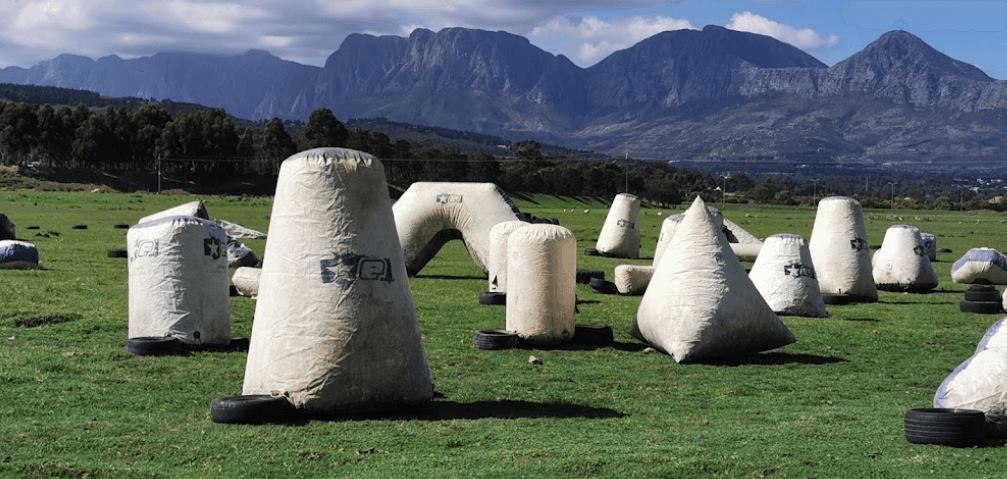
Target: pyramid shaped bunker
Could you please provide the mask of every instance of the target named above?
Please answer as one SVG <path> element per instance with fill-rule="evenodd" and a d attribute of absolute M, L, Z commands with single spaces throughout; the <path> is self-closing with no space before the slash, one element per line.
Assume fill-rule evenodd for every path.
<path fill-rule="evenodd" d="M 643 340 L 668 353 L 679 363 L 748 355 L 794 343 L 796 339 L 762 297 L 731 250 L 726 237 L 702 200 L 697 197 L 679 226 L 642 300 L 636 317 L 635 330 Z"/>
<path fill-rule="evenodd" d="M 811 317 L 829 317 L 820 290 L 814 266 L 807 243 L 801 235 L 783 233 L 768 237 L 749 274 L 750 278 L 771 308 L 777 313 Z"/>
<path fill-rule="evenodd" d="M 605 256 L 627 258 L 639 258 L 640 234 L 639 214 L 641 202 L 637 196 L 624 193 L 620 193 L 615 197 L 609 210 L 596 244 L 596 249 L 600 255 Z"/>
<path fill-rule="evenodd" d="M 874 281 L 865 223 L 860 203 L 851 197 L 835 196 L 822 199 L 819 204 L 809 244 L 811 255 L 814 262 L 821 292 L 826 295 L 845 295 L 857 300 L 867 302 L 877 301 L 878 297 L 877 287 Z"/>
<path fill-rule="evenodd" d="M 313 416 L 397 408 L 429 400 L 434 395 L 381 162 L 368 154 L 349 149 L 325 148 L 305 151 L 288 158 L 281 165 L 270 222 L 254 318 L 243 387 L 243 395 L 283 394 L 298 410 Z"/>
<path fill-rule="evenodd" d="M 879 290 L 902 292 L 923 292 L 932 290 L 938 286 L 938 279 L 929 259 L 926 248 L 918 228 L 910 225 L 893 225 L 888 228 L 881 246 L 874 254 L 872 260 L 873 278 Z"/>

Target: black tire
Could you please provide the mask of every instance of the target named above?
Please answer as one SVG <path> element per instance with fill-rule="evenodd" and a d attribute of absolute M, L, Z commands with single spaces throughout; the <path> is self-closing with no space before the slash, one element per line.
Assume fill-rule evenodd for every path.
<path fill-rule="evenodd" d="M 237 287 L 233 284 L 229 284 L 229 296 L 231 297 L 238 296 L 239 294 Z"/>
<path fill-rule="evenodd" d="M 33 226 L 28 226 L 24 229 L 29 230 L 39 230 L 40 228 L 40 227 L 36 225 L 31 225 Z"/>
<path fill-rule="evenodd" d="M 107 256 L 110 258 L 128 258 L 128 253 L 126 249 L 107 249 Z"/>
<path fill-rule="evenodd" d="M 842 305 L 849 304 L 854 302 L 854 297 L 844 294 L 822 294 L 824 304 L 837 305 Z"/>
<path fill-rule="evenodd" d="M 576 283 L 581 284 L 589 284 L 590 280 L 595 278 L 599 278 L 604 280 L 605 276 L 605 272 L 601 270 L 593 269 L 578 269 L 576 272 Z"/>
<path fill-rule="evenodd" d="M 116 229 L 127 229 L 131 226 L 129 224 L 125 224 L 119 223 L 121 224 L 115 224 L 114 227 Z"/>
<path fill-rule="evenodd" d="M 74 225 L 73 224 L 72 229 L 80 230 L 84 230 L 88 228 L 86 224 L 80 224 L 76 225 Z"/>
<path fill-rule="evenodd" d="M 620 293 L 614 283 L 600 278 L 592 278 L 589 282 L 590 286 L 595 293 L 610 295 L 616 295 Z"/>
<path fill-rule="evenodd" d="M 587 256 L 600 256 L 600 254 L 596 248 L 589 248 L 585 249 L 584 254 Z"/>
<path fill-rule="evenodd" d="M 938 253 L 951 253 L 954 251 L 950 249 L 944 247 L 940 247 L 936 249 Z"/>
<path fill-rule="evenodd" d="M 964 300 L 960 302 L 960 310 L 963 312 L 983 314 L 998 314 L 1002 312 L 1002 304 L 998 301 L 972 301 Z"/>
<path fill-rule="evenodd" d="M 600 324 L 595 324 L 585 325 L 577 324 L 575 327 L 575 334 L 572 342 L 576 344 L 597 345 L 604 345 L 611 344 L 614 340 L 614 334 L 611 326 Z"/>
<path fill-rule="evenodd" d="M 516 332 L 501 330 L 481 330 L 474 332 L 473 339 L 474 346 L 478 349 L 488 350 L 511 349 L 516 348 L 519 343 L 519 338 Z"/>
<path fill-rule="evenodd" d="M 993 301 L 1000 302 L 1002 299 L 1001 293 L 992 285 L 972 285 L 964 294 L 964 299 L 968 301 Z"/>
<path fill-rule="evenodd" d="M 933 444 L 960 447 L 968 447 L 976 445 L 986 440 L 986 422 L 984 413 L 980 411 L 967 409 L 931 408 L 909 409 L 905 415 L 905 436 L 907 441 L 916 444 Z"/>
<path fill-rule="evenodd" d="M 479 303 L 482 305 L 506 305 L 506 292 L 485 292 L 480 294 L 479 299 Z"/>
<path fill-rule="evenodd" d="M 231 338 L 228 344 L 228 349 L 231 350 L 241 352 L 246 352 L 249 350 L 250 342 L 250 338 Z"/>
<path fill-rule="evenodd" d="M 131 353 L 141 356 L 155 356 L 180 355 L 184 353 L 185 349 L 183 344 L 179 339 L 168 337 L 136 337 L 127 339 L 127 350 Z"/>
<path fill-rule="evenodd" d="M 285 397 L 273 397 L 269 395 L 241 395 L 237 396 L 222 397 L 215 399 L 211 402 L 210 413 L 211 420 L 216 423 L 233 424 L 257 424 L 290 422 L 294 417 L 295 409 Z"/>

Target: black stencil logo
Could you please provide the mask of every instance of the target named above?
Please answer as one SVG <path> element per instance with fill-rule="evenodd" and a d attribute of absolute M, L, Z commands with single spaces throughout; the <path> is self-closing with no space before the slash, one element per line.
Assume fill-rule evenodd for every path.
<path fill-rule="evenodd" d="M 387 258 L 375 258 L 350 253 L 337 255 L 333 258 L 320 260 L 322 283 L 336 283 L 345 288 L 359 280 L 368 281 L 379 281 L 390 283 L 394 281 L 391 269 L 391 260 Z"/>

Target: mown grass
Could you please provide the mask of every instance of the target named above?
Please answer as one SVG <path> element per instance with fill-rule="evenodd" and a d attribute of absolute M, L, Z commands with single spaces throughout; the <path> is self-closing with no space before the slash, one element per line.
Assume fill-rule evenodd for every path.
<path fill-rule="evenodd" d="M 830 319 L 783 317 L 799 341 L 782 349 L 745 358 L 702 364 L 678 365 L 667 356 L 646 350 L 626 333 L 641 298 L 598 295 L 578 284 L 579 322 L 612 324 L 617 335 L 611 347 L 492 351 L 472 347 L 473 330 L 504 327 L 504 309 L 478 305 L 477 296 L 487 288 L 485 277 L 458 242 L 451 243 L 410 283 L 438 399 L 418 411 L 289 425 L 245 426 L 221 425 L 208 420 L 210 400 L 240 393 L 246 355 L 233 352 L 202 352 L 180 357 L 137 357 L 126 352 L 128 277 L 125 260 L 106 257 L 106 249 L 124 247 L 125 230 L 112 227 L 196 197 L 135 194 L 43 193 L 0 191 L 2 209 L 18 226 L 21 237 L 38 245 L 44 270 L 0 272 L 0 477 L 133 477 L 820 477 L 1000 477 L 1007 454 L 999 441 L 968 449 L 913 445 L 904 440 L 902 416 L 908 408 L 929 406 L 939 381 L 970 354 L 985 328 L 999 317 L 961 313 L 957 307 L 966 286 L 950 283 L 950 264 L 972 246 L 1003 248 L 1004 215 L 987 212 L 866 211 L 870 242 L 878 245 L 890 224 L 909 223 L 938 236 L 938 246 L 952 249 L 935 264 L 942 285 L 935 292 L 919 295 L 882 292 L 879 303 L 829 307 Z M 516 203 L 538 217 L 557 217 L 578 237 L 578 250 L 593 246 L 607 210 L 602 203 L 542 197 Z M 810 236 L 814 210 L 727 204 L 724 215 L 760 237 L 783 231 Z M 270 199 L 203 197 L 212 216 L 266 231 Z M 651 257 L 662 219 L 682 209 L 646 210 L 642 217 L 644 257 Z M 254 303 L 246 298 L 231 298 L 232 332 L 237 338 L 250 335 Z M 579 255 L 579 268 L 604 269 L 609 277 L 619 260 Z M 529 354 L 542 359 L 541 366 L 527 363 Z M 260 254 L 264 241 L 247 242 Z"/>

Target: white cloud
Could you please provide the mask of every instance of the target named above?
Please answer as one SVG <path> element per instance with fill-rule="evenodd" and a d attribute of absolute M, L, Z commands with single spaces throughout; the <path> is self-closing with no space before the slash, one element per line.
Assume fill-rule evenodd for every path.
<path fill-rule="evenodd" d="M 776 22 L 751 12 L 742 12 L 733 15 L 726 28 L 734 30 L 760 34 L 769 36 L 790 44 L 798 48 L 811 50 L 832 47 L 838 44 L 839 38 L 835 35 L 823 36 L 809 28 L 800 29 Z"/>
<path fill-rule="evenodd" d="M 591 15 L 575 19 L 564 17 L 556 17 L 534 28 L 529 34 L 529 39 L 537 45 L 554 53 L 566 55 L 575 63 L 581 66 L 590 66 L 615 51 L 627 48 L 644 39 L 664 31 L 696 28 L 688 21 L 660 16 L 650 18 L 640 17 L 628 17 L 605 21 Z"/>

